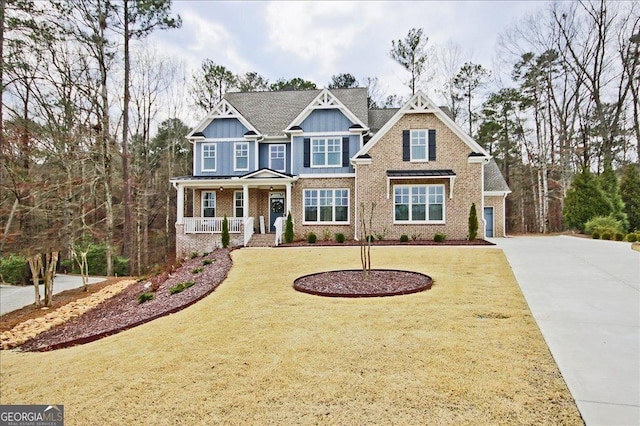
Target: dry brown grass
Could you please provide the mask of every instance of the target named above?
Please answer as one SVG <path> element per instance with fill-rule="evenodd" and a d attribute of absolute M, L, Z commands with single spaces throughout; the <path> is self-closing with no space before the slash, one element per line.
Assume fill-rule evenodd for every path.
<path fill-rule="evenodd" d="M 226 281 L 214 293 L 189 309 L 91 344 L 48 353 L 0 352 L 0 403 L 5 404 L 64 404 L 67 424 L 537 424 L 582 424 L 578 411 L 530 313 L 501 250 L 483 248 L 381 247 L 373 250 L 373 267 L 407 269 L 430 274 L 435 286 L 428 292 L 387 298 L 349 299 L 324 298 L 295 292 L 290 284 L 300 275 L 329 269 L 359 267 L 358 248 L 243 249 L 233 252 L 234 265 Z"/>

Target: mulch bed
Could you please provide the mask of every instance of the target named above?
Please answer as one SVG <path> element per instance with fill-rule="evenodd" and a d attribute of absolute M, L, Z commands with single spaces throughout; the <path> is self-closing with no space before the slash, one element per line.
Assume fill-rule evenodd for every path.
<path fill-rule="evenodd" d="M 411 240 L 407 242 L 401 242 L 397 240 L 376 240 L 371 243 L 371 246 L 492 246 L 496 244 L 482 239 L 477 239 L 475 240 L 446 240 L 442 242 L 436 242 L 432 240 Z M 307 242 L 305 239 L 291 243 L 284 243 L 279 245 L 278 247 L 297 247 L 306 246 L 310 247 L 317 246 L 357 246 L 361 245 L 361 241 L 352 240 L 348 240 L 343 243 L 339 243 L 334 240 L 317 240 L 317 242 L 312 244 Z"/>
<path fill-rule="evenodd" d="M 41 334 L 18 348 L 24 351 L 46 351 L 85 343 L 126 330 L 152 320 L 181 310 L 200 300 L 212 292 L 226 277 L 232 263 L 228 249 L 219 249 L 205 256 L 185 261 L 180 268 L 170 274 L 162 274 L 150 280 L 132 284 L 119 294 L 81 316 Z M 192 281 L 196 283 L 179 293 L 171 295 L 169 289 L 187 281 Z M 154 299 L 140 304 L 137 297 L 143 292 L 154 291 Z M 210 265 L 202 265 L 207 258 L 213 261 Z M 202 272 L 192 273 L 195 268 L 203 268 Z"/>
<path fill-rule="evenodd" d="M 374 269 L 365 277 L 362 270 L 342 270 L 317 273 L 304 276 L 294 280 L 294 288 L 299 291 L 315 295 L 333 297 L 378 297 L 408 294 L 423 291 L 431 288 L 433 281 L 429 276 L 415 272 L 396 270 Z"/>

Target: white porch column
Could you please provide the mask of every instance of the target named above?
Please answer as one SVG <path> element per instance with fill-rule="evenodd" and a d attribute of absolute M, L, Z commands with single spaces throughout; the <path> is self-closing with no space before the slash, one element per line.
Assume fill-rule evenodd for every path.
<path fill-rule="evenodd" d="M 285 216 L 289 214 L 290 211 L 291 213 L 291 194 L 292 184 L 287 182 L 285 186 L 286 190 L 286 207 Z"/>
<path fill-rule="evenodd" d="M 183 224 L 184 212 L 184 186 L 178 183 L 176 187 L 177 191 L 177 210 L 176 223 L 179 224 Z"/>
<path fill-rule="evenodd" d="M 249 217 L 249 192 L 248 185 L 244 184 L 246 185 L 243 185 L 243 218 L 245 218 Z"/>

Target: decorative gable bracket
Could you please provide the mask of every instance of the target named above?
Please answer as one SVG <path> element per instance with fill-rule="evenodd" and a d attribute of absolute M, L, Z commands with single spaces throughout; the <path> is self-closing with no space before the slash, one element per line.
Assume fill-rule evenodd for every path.
<path fill-rule="evenodd" d="M 234 118 L 244 125 L 248 130 L 245 134 L 245 137 L 252 139 L 257 139 L 261 137 L 260 132 L 235 108 L 226 99 L 222 99 L 214 108 L 192 131 L 187 137 L 189 139 L 198 139 L 204 136 L 202 132 L 213 120 L 217 119 Z"/>
<path fill-rule="evenodd" d="M 363 122 L 350 110 L 334 95 L 330 91 L 329 89 L 325 88 L 320 93 L 303 111 L 287 126 L 285 131 L 290 133 L 298 129 L 300 124 L 316 109 L 339 109 L 353 124 L 361 127 L 357 130 L 360 132 L 364 132 L 369 130 Z"/>

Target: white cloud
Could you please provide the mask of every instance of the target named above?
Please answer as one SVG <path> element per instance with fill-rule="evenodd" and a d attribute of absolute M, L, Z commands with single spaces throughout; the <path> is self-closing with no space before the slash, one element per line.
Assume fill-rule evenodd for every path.
<path fill-rule="evenodd" d="M 382 7 L 378 7 L 376 3 L 371 3 L 364 7 L 362 2 L 273 2 L 268 4 L 265 17 L 270 44 L 270 50 L 292 54 L 294 58 L 316 67 L 312 72 L 315 77 L 326 79 L 333 74 L 343 71 L 344 58 L 354 54 L 358 40 L 366 37 L 365 33 L 373 28 L 384 16 Z"/>
<path fill-rule="evenodd" d="M 183 22 L 182 29 L 182 44 L 163 45 L 162 50 L 171 55 L 180 57 L 185 59 L 188 68 L 192 71 L 200 67 L 202 61 L 206 58 L 212 59 L 216 63 L 224 65 L 235 73 L 242 73 L 251 69 L 251 65 L 239 54 L 234 38 L 225 26 L 200 13 L 195 9 L 188 9 L 180 12 Z"/>

